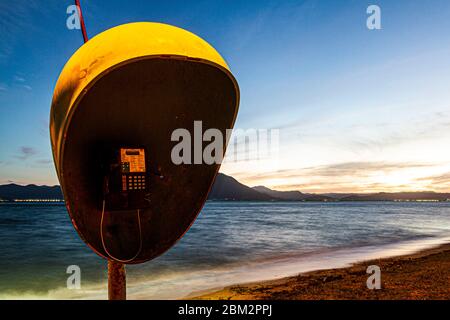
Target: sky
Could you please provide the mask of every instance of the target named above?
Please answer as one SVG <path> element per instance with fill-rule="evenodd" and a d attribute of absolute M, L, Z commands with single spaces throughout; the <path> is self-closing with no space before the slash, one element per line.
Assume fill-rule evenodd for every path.
<path fill-rule="evenodd" d="M 191 31 L 211 43 L 227 61 L 240 86 L 241 100 L 236 128 L 258 130 L 271 129 L 279 131 L 278 152 L 268 161 L 227 161 L 220 170 L 251 186 L 264 185 L 279 190 L 299 190 L 305 192 L 365 192 L 430 190 L 450 193 L 450 0 L 422 0 L 375 1 L 355 0 L 330 1 L 322 0 L 288 1 L 119 1 L 81 0 L 89 37 L 120 24 L 138 21 L 153 21 L 171 24 Z M 66 61 L 83 43 L 80 30 L 69 30 L 66 26 L 67 8 L 73 1 L 0 0 L 0 184 L 10 183 L 58 185 L 52 159 L 48 130 L 50 106 L 56 80 Z M 381 8 L 381 30 L 369 30 L 366 25 L 367 7 L 373 3 Z"/>

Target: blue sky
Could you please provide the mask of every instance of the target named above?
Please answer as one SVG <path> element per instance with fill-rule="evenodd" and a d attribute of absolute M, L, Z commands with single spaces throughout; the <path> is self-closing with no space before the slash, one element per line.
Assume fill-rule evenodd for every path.
<path fill-rule="evenodd" d="M 369 192 L 373 191 L 422 190 L 450 191 L 450 58 L 450 2 L 446 0 L 416 1 L 313 0 L 299 1 L 107 1 L 81 0 L 89 37 L 117 25 L 137 21 L 155 21 L 176 25 L 197 34 L 213 45 L 227 60 L 240 85 L 241 103 L 237 124 L 238 128 L 280 128 L 280 149 L 277 168 L 243 163 L 225 164 L 221 170 L 250 185 L 264 184 L 281 190 L 292 189 L 314 192 L 345 191 Z M 0 1 L 0 183 L 17 183 L 56 184 L 48 133 L 48 120 L 53 88 L 62 67 L 75 50 L 82 45 L 81 33 L 66 28 L 66 9 L 73 1 Z M 382 30 L 368 30 L 366 26 L 366 9 L 371 3 L 380 6 L 382 14 Z"/>

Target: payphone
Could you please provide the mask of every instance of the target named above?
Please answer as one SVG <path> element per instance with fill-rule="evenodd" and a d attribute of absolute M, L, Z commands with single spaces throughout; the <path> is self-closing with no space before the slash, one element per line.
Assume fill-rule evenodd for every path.
<path fill-rule="evenodd" d="M 116 260 L 129 264 L 143 263 L 161 255 L 171 247 L 186 233 L 203 207 L 220 166 L 218 163 L 193 165 L 173 163 L 170 152 L 176 143 L 171 140 L 172 133 L 181 127 L 194 136 L 193 123 L 201 120 L 205 129 L 213 128 L 219 130 L 226 136 L 226 131 L 234 126 L 239 104 L 239 87 L 226 62 L 212 46 L 198 36 L 180 28 L 160 23 L 141 22 L 121 25 L 102 32 L 89 40 L 76 51 L 63 68 L 55 87 L 50 117 L 50 135 L 54 162 L 71 221 L 82 239 L 99 255 L 109 260 Z"/>
<path fill-rule="evenodd" d="M 103 189 L 106 210 L 111 211 L 131 209 L 144 209 L 150 205 L 150 199 L 148 174 L 145 148 L 125 148 L 121 147 L 114 150 L 111 154 L 112 156 L 111 163 L 107 164 L 104 180 Z"/>

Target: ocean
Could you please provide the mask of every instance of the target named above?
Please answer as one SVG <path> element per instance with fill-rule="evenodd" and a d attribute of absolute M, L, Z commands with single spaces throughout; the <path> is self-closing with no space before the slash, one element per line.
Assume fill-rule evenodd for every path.
<path fill-rule="evenodd" d="M 278 278 L 312 270 L 347 266 L 358 261 L 409 253 L 450 241 L 450 202 L 431 203 L 407 202 L 346 202 L 324 203 L 280 202 L 207 202 L 200 215 L 186 235 L 171 249 L 159 258 L 143 264 L 127 266 L 128 297 L 132 299 L 175 299 L 198 294 L 214 288 L 220 288 L 230 284 Z M 107 263 L 88 248 L 78 236 L 63 205 L 21 204 L 0 204 L 0 299 L 107 299 Z M 66 282 L 69 276 L 66 272 L 69 265 L 78 265 L 81 270 L 81 289 L 67 289 Z"/>

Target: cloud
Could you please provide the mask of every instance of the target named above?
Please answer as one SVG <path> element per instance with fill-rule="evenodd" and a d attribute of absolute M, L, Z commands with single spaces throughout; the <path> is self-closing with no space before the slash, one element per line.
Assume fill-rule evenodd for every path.
<path fill-rule="evenodd" d="M 10 84 L 2 83 L 0 83 L 0 92 L 4 92 L 8 91 L 8 88 L 19 88 L 24 89 L 30 91 L 32 90 L 32 86 L 29 85 L 24 77 L 19 75 L 15 75 L 12 79 L 12 80 L 7 82 Z M 1 48 L 0 46 L 0 50 L 1 52 Z"/>
<path fill-rule="evenodd" d="M 362 177 L 371 175 L 372 173 L 380 171 L 389 172 L 395 171 L 400 169 L 425 168 L 434 166 L 437 164 L 425 163 L 403 162 L 402 163 L 388 162 L 344 162 L 346 163 L 341 163 L 297 169 L 288 169 L 248 176 L 247 174 L 247 179 L 260 179 L 283 178 L 293 178 L 305 176 L 325 177 L 348 176 L 360 176 Z M 244 175 L 247 173 L 235 173 L 235 175 Z"/>
<path fill-rule="evenodd" d="M 0 33 L 0 63 L 6 63 L 13 54 L 17 41 L 16 35 L 25 30 L 30 30 L 32 26 L 30 20 L 32 11 L 37 7 L 37 3 L 34 1 L 2 1 L 0 4 L 0 30 L 3 30 Z"/>
<path fill-rule="evenodd" d="M 440 175 L 437 175 L 429 177 L 426 177 L 418 179 L 419 180 L 431 180 L 434 182 L 441 183 L 445 183 L 449 184 L 450 182 L 450 172 L 445 173 Z"/>
<path fill-rule="evenodd" d="M 257 185 L 264 185 L 279 190 L 298 190 L 304 192 L 322 193 L 333 192 L 343 192 L 347 193 L 358 192 L 401 191 L 434 190 L 439 189 L 444 189 L 450 187 L 450 175 L 435 177 L 433 184 L 428 181 L 419 181 L 418 177 L 423 176 L 439 167 L 442 164 L 434 163 L 410 162 L 344 162 L 325 165 L 293 169 L 289 169 L 250 175 L 246 172 L 235 172 L 230 174 L 246 184 L 254 186 Z"/>
<path fill-rule="evenodd" d="M 397 113 L 390 117 L 380 116 L 376 111 L 361 107 L 361 111 L 349 110 L 338 115 L 320 113 L 320 118 L 306 119 L 302 118 L 281 124 L 279 127 L 283 136 L 282 145 L 293 141 L 310 145 L 334 146 L 338 144 L 340 149 L 359 155 L 373 152 L 377 153 L 426 140 L 434 141 L 450 133 L 450 112 L 444 110 L 450 109 L 450 104 L 439 103 L 433 106 L 425 106 L 419 111 L 413 113 L 405 111 L 400 117 Z M 421 105 L 417 104 L 411 104 L 411 109 L 418 110 Z M 388 110 L 387 105 L 379 109 Z M 426 110 L 440 110 L 438 111 L 428 111 Z"/>
<path fill-rule="evenodd" d="M 316 175 L 326 177 L 333 177 L 347 175 L 355 176 L 356 175 L 364 177 L 380 171 L 389 172 L 396 171 L 402 169 L 420 168 L 434 166 L 433 164 L 416 163 L 406 162 L 399 163 L 379 162 L 348 162 L 308 168 L 305 169 L 313 173 Z"/>
<path fill-rule="evenodd" d="M 32 89 L 32 88 L 29 84 L 25 83 L 27 82 L 24 76 L 23 76 L 19 74 L 15 74 L 13 78 L 13 85 L 14 85 L 20 88 L 26 89 L 27 91 L 31 91 Z"/>
<path fill-rule="evenodd" d="M 21 77 L 23 76 L 15 75 L 13 78 L 14 81 L 17 82 L 25 82 L 25 78 Z"/>
<path fill-rule="evenodd" d="M 48 165 L 54 162 L 50 159 L 38 159 L 40 160 L 36 160 L 36 164 L 44 165 Z"/>
<path fill-rule="evenodd" d="M 49 136 L 49 120 L 45 119 L 40 120 L 39 133 L 42 137 L 48 138 Z"/>
<path fill-rule="evenodd" d="M 38 151 L 35 149 L 31 147 L 26 146 L 22 146 L 19 150 L 19 155 L 18 155 L 15 157 L 21 160 L 26 160 L 32 157 L 37 154 L 38 154 Z"/>
<path fill-rule="evenodd" d="M 8 91 L 9 87 L 6 83 L 0 83 L 0 94 L 5 93 Z"/>
<path fill-rule="evenodd" d="M 26 33 L 35 34 L 44 28 L 42 22 L 55 13 L 55 8 L 59 7 L 57 1 L 49 2 L 44 5 L 42 1 L 32 0 L 20 0 L 16 1 L 0 1 L 0 64 L 5 64 L 9 62 L 10 58 L 14 55 L 16 47 L 20 40 L 20 35 Z M 41 18 L 37 24 L 36 22 L 36 17 Z"/>
<path fill-rule="evenodd" d="M 416 179 L 419 182 L 425 182 L 428 188 L 431 189 L 445 192 L 449 192 L 450 188 L 450 172 L 446 172 L 438 175 L 435 175 L 423 177 Z"/>

